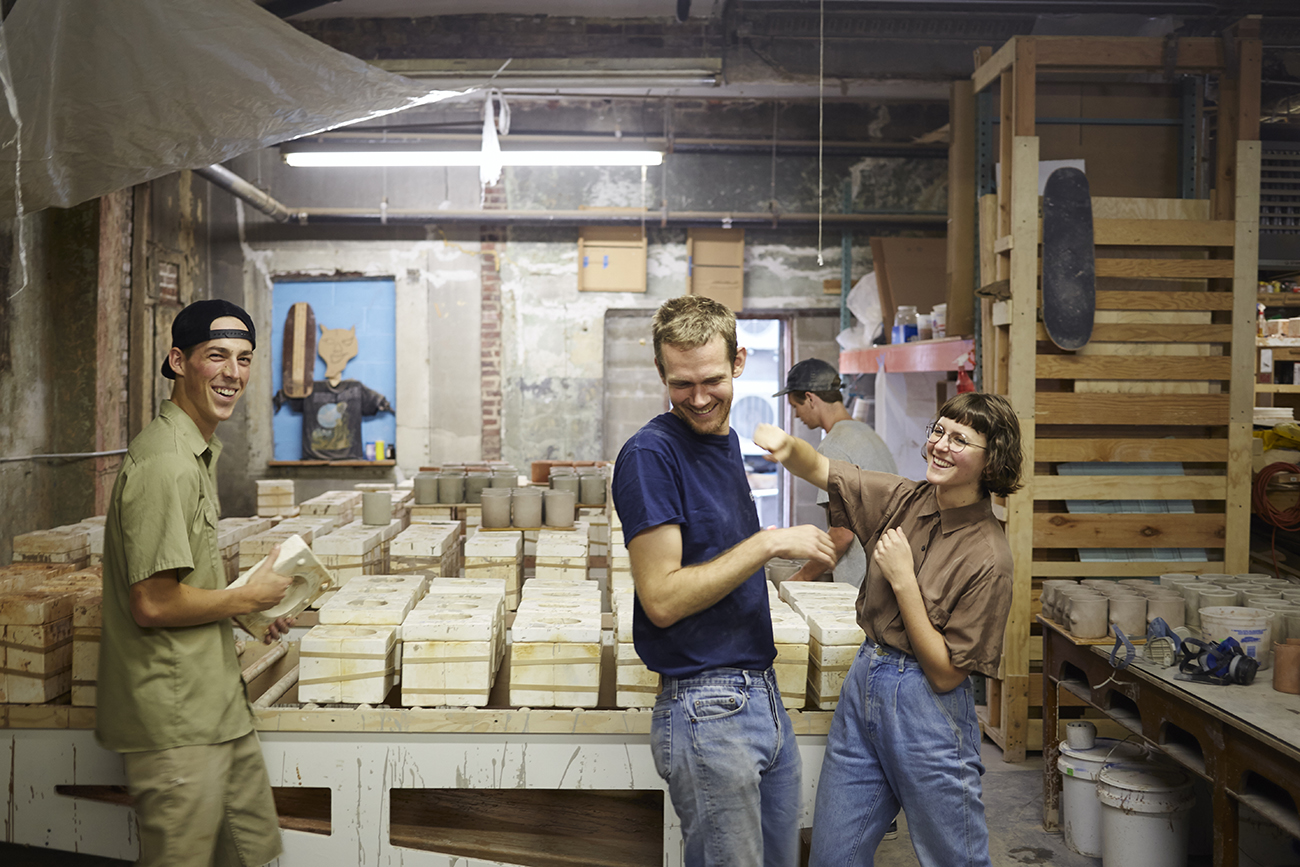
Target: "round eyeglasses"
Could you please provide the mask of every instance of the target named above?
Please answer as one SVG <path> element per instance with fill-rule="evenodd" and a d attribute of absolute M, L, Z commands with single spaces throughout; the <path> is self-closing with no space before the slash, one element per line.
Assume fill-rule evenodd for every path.
<path fill-rule="evenodd" d="M 971 442 L 959 433 L 948 432 L 937 422 L 927 426 L 926 431 L 929 443 L 938 444 L 946 435 L 949 443 L 949 450 L 954 454 L 963 452 L 968 446 L 984 450 L 987 446 L 981 446 Z"/>

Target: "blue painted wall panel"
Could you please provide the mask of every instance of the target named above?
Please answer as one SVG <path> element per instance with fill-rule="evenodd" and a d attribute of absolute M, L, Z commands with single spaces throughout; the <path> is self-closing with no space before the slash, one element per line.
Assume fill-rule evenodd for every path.
<path fill-rule="evenodd" d="M 395 282 L 390 280 L 308 282 L 286 281 L 273 283 L 271 352 L 273 394 L 282 387 L 283 330 L 287 314 L 293 303 L 306 302 L 312 306 L 317 325 L 316 337 L 319 343 L 320 325 L 332 329 L 356 327 L 358 354 L 347 365 L 343 373 L 344 378 L 357 380 L 384 395 L 396 410 L 395 307 Z M 302 416 L 285 405 L 273 417 L 274 460 L 301 460 Z M 362 437 L 365 442 L 381 440 L 389 444 L 395 443 L 396 418 L 394 413 L 382 413 L 362 419 Z M 316 354 L 314 380 L 324 379 L 325 361 Z"/>

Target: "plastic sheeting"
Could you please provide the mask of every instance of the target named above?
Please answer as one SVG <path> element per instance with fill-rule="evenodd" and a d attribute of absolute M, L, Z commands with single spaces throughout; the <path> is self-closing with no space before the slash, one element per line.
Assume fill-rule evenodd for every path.
<path fill-rule="evenodd" d="M 8 111 L 0 109 L 0 219 L 53 206 L 66 207 L 180 170 L 203 167 L 288 140 L 457 95 L 456 91 L 433 91 L 318 42 L 247 0 L 19 0 L 1 27 L 0 62 Z"/>

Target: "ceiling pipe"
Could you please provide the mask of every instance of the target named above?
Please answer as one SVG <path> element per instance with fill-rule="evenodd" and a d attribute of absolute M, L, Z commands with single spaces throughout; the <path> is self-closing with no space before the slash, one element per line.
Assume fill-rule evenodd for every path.
<path fill-rule="evenodd" d="M 298 214 L 262 190 L 256 187 L 233 172 L 218 164 L 194 170 L 194 172 L 216 186 L 227 191 L 278 222 L 285 223 L 297 217 L 302 221 Z"/>
<path fill-rule="evenodd" d="M 782 225 L 817 225 L 817 213 L 722 212 L 696 211 L 658 211 L 605 213 L 586 210 L 563 211 L 559 210 L 417 211 L 335 208 L 305 208 L 295 212 L 299 222 L 309 225 L 341 224 L 392 225 L 464 224 L 519 226 L 609 226 L 738 227 L 775 228 Z M 947 212 L 883 212 L 822 214 L 823 225 L 841 228 L 887 225 L 927 228 L 944 228 L 947 222 Z"/>
<path fill-rule="evenodd" d="M 193 171 L 215 185 L 239 198 L 277 222 L 305 225 L 406 225 L 461 224 L 519 226 L 625 226 L 652 225 L 682 227 L 777 227 L 781 225 L 815 225 L 820 217 L 815 213 L 730 212 L 698 211 L 657 211 L 605 213 L 587 210 L 516 210 L 424 211 L 392 209 L 334 208 L 290 208 L 221 165 L 214 165 Z M 821 215 L 822 225 L 844 228 L 856 226 L 903 226 L 921 228 L 944 228 L 947 222 L 947 212 L 901 212 L 880 211 L 864 213 L 830 213 Z"/>

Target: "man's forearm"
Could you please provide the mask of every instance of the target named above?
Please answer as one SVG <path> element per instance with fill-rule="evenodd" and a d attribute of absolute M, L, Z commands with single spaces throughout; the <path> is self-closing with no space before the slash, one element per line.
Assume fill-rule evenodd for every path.
<path fill-rule="evenodd" d="M 645 549 L 655 544 L 654 537 L 642 539 L 640 535 L 629 544 L 638 596 L 652 622 L 664 627 L 711 607 L 730 593 L 773 557 L 769 531 L 760 531 L 708 561 L 658 572 L 648 563 L 638 570 L 638 549 Z"/>

